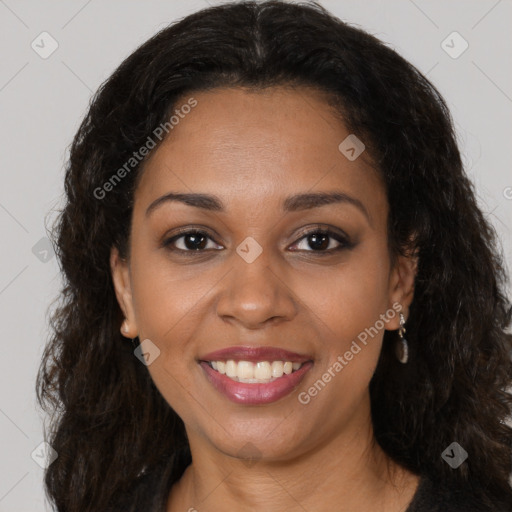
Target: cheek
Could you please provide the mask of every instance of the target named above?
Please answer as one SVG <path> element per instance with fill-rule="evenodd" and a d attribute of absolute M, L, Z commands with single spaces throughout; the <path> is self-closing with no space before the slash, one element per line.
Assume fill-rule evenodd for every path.
<path fill-rule="evenodd" d="M 192 372 L 197 371 L 195 347 L 191 341 L 197 337 L 197 331 L 201 325 L 201 313 L 204 302 L 208 300 L 208 291 L 215 285 L 215 280 L 208 284 L 208 277 L 204 278 L 192 277 L 191 273 L 170 272 L 170 264 L 164 258 L 149 254 L 145 258 L 141 251 L 140 257 L 133 255 L 133 273 L 132 277 L 134 301 L 140 340 L 149 339 L 160 349 L 160 355 L 149 368 L 151 374 L 154 374 L 156 385 L 161 380 L 167 387 L 170 380 L 169 394 L 181 385 L 186 386 L 191 378 Z"/>
<path fill-rule="evenodd" d="M 147 368 L 155 385 L 166 401 L 186 423 L 194 424 L 195 420 L 191 403 L 196 393 L 197 366 L 195 359 L 193 340 L 197 330 L 201 324 L 200 313 L 202 300 L 210 286 L 205 286 L 205 279 L 187 279 L 178 273 L 169 271 L 169 267 L 162 258 L 141 255 L 133 257 L 133 274 L 132 278 L 134 301 L 140 340 L 149 339 L 159 348 L 159 355 Z"/>
<path fill-rule="evenodd" d="M 337 388 L 343 401 L 348 400 L 354 407 L 365 391 L 376 367 L 380 353 L 385 326 L 382 316 L 392 318 L 393 311 L 388 312 L 388 293 L 389 263 L 386 244 L 376 240 L 368 242 L 336 269 L 330 268 L 322 272 L 301 273 L 295 289 L 305 305 L 305 311 L 310 311 L 311 321 L 315 322 L 319 329 L 318 335 L 323 341 L 319 357 L 319 368 L 326 379 L 335 382 L 332 389 Z M 350 397 L 344 393 L 349 387 L 351 391 Z"/>
<path fill-rule="evenodd" d="M 191 274 L 173 270 L 170 265 L 162 255 L 157 252 L 146 252 L 141 250 L 138 254 L 134 254 L 132 258 L 132 289 L 138 325 L 142 328 L 146 337 L 162 338 L 165 333 L 171 333 L 180 318 L 192 312 L 194 307 L 205 293 L 204 281 L 193 278 Z"/>
<path fill-rule="evenodd" d="M 325 327 L 327 336 L 330 333 L 339 339 L 347 341 L 357 336 L 361 331 L 374 325 L 381 314 L 385 313 L 388 304 L 389 294 L 388 284 L 389 278 L 389 261 L 387 255 L 386 247 L 376 241 L 366 242 L 362 247 L 356 249 L 345 262 L 335 267 L 309 268 L 297 274 L 294 290 L 308 309 L 312 311 Z"/>

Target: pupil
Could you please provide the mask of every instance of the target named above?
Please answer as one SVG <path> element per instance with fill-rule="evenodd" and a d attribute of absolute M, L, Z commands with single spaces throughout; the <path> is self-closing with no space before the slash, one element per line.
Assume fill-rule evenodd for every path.
<path fill-rule="evenodd" d="M 308 237 L 309 241 L 311 247 L 317 249 L 325 249 L 327 248 L 329 244 L 328 243 L 329 235 L 325 234 L 313 234 Z"/>
<path fill-rule="evenodd" d="M 201 246 L 201 240 L 204 241 L 206 237 L 204 235 L 198 234 L 190 234 L 185 237 L 185 245 L 187 249 L 196 250 L 204 248 L 205 247 Z M 191 239 L 193 243 L 188 243 Z"/>

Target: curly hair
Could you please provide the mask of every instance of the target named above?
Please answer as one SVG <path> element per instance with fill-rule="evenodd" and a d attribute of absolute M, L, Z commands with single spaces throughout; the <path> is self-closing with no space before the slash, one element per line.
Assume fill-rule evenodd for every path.
<path fill-rule="evenodd" d="M 51 233 L 65 282 L 50 319 L 51 332 L 37 377 L 37 397 L 41 406 L 52 414 L 48 441 L 59 455 L 45 472 L 45 491 L 59 512 L 127 510 L 142 478 L 166 479 L 167 487 L 158 498 L 162 508 L 171 486 L 192 460 L 183 422 L 164 399 L 119 329 L 123 318 L 114 291 L 109 260 L 113 245 L 127 258 L 134 196 L 145 159 L 99 200 L 95 191 L 142 146 L 154 129 L 167 120 L 181 98 L 196 91 L 227 87 L 260 89 L 281 85 L 312 87 L 324 93 L 352 133 L 361 138 L 382 176 L 389 204 L 388 237 L 391 255 L 416 253 L 419 259 L 413 300 L 408 321 L 409 363 L 401 366 L 392 352 L 397 332 L 386 331 L 378 365 L 369 386 L 375 438 L 390 458 L 413 472 L 445 480 L 460 488 L 482 487 L 482 501 L 512 503 L 510 484 L 512 429 L 506 422 L 512 411 L 512 398 L 507 389 L 512 380 L 507 330 L 511 322 L 512 308 L 506 292 L 507 277 L 496 233 L 477 205 L 475 190 L 464 171 L 449 110 L 439 91 L 422 73 L 376 37 L 337 18 L 316 3 L 245 2 L 223 4 L 193 13 L 161 30 L 132 53 L 98 89 L 73 140 L 65 174 L 65 203 Z M 455 440 L 470 454 L 468 460 L 454 472 L 440 455 Z"/>

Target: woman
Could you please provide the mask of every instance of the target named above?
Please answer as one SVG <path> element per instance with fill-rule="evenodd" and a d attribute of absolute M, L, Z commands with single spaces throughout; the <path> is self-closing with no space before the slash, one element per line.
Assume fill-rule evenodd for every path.
<path fill-rule="evenodd" d="M 504 292 L 506 279 L 491 227 L 477 206 L 473 188 L 464 172 L 449 113 L 440 93 L 416 68 L 372 36 L 337 19 L 320 6 L 269 1 L 226 4 L 198 12 L 161 31 L 135 51 L 100 88 L 74 140 L 65 179 L 66 203 L 55 231 L 55 242 L 66 282 L 38 379 L 38 400 L 56 413 L 49 442 L 59 455 L 45 475 L 46 491 L 58 511 L 333 511 L 512 511 L 510 482 L 512 430 L 506 421 L 511 411 L 509 346 L 505 332 L 511 321 L 511 306 Z"/>

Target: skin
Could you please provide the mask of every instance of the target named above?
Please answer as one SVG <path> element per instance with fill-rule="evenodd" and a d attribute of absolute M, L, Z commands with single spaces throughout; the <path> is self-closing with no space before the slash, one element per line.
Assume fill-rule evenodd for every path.
<path fill-rule="evenodd" d="M 194 461 L 169 493 L 167 511 L 314 511 L 405 511 L 415 492 L 420 479 L 388 459 L 374 439 L 370 413 L 369 383 L 378 361 L 384 329 L 397 330 L 400 322 L 396 314 L 306 406 L 297 401 L 298 392 L 307 391 L 348 349 L 359 333 L 372 325 L 398 301 L 406 318 L 413 295 L 416 258 L 400 257 L 392 268 L 387 243 L 388 205 L 384 187 L 365 154 L 350 162 L 337 147 L 350 133 L 316 90 L 278 87 L 257 92 L 240 89 L 218 89 L 191 95 L 199 102 L 145 162 L 144 172 L 136 190 L 128 261 L 122 260 L 114 247 L 111 254 L 111 267 L 117 298 L 126 318 L 123 335 L 151 340 L 162 352 L 147 368 L 160 392 L 185 423 Z M 203 354 L 232 345 L 275 346 L 310 355 L 315 364 L 295 391 L 273 403 L 256 406 L 234 404 L 212 387 L 196 360 Z M 341 190 L 362 203 L 369 216 L 347 201 L 289 213 L 282 212 L 282 201 L 295 193 Z M 225 205 L 225 212 L 213 212 L 176 202 L 166 202 L 146 216 L 146 209 L 156 199 L 170 192 L 216 194 Z M 188 249 L 192 256 L 180 255 L 162 244 L 181 227 L 200 227 L 209 232 L 200 252 Z M 331 236 L 320 250 L 307 239 L 320 224 L 345 232 L 355 246 L 347 248 Z M 260 257 L 248 264 L 235 250 L 248 237 L 254 238 L 263 249 Z M 174 242 L 174 247 L 188 250 L 183 237 Z M 243 446 L 245 455 L 256 459 L 251 463 L 239 453 Z M 342 250 L 323 255 L 329 249 L 341 246 Z"/>

